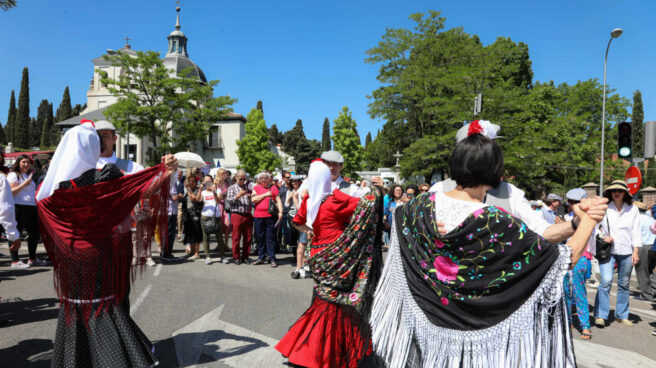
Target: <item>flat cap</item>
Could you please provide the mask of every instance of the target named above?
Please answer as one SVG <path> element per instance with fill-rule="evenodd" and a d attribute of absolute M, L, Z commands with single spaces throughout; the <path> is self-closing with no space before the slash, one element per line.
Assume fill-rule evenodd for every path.
<path fill-rule="evenodd" d="M 569 190 L 566 194 L 566 198 L 569 200 L 576 201 L 580 201 L 583 199 L 588 198 L 587 193 L 584 189 L 580 188 L 576 188 Z"/>
<path fill-rule="evenodd" d="M 290 178 L 290 180 L 299 180 L 299 181 L 303 179 L 300 175 L 291 175 Z"/>
<path fill-rule="evenodd" d="M 342 164 L 344 163 L 344 159 L 342 155 L 337 151 L 333 150 L 322 152 L 321 159 L 325 161 L 338 163 Z"/>
<path fill-rule="evenodd" d="M 554 193 L 550 193 L 547 197 L 547 201 L 558 201 L 563 202 L 563 198 L 558 195 Z"/>
<path fill-rule="evenodd" d="M 116 129 L 114 125 L 110 122 L 106 120 L 100 120 L 95 122 L 95 127 L 96 131 L 103 130 L 109 130 L 116 131 Z"/>
<path fill-rule="evenodd" d="M 530 206 L 539 206 L 538 202 L 536 200 L 532 200 L 528 203 L 530 203 Z"/>

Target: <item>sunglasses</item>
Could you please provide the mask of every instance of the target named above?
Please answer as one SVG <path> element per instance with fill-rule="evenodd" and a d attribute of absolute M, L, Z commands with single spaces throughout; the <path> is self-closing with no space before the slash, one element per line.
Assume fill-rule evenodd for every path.
<path fill-rule="evenodd" d="M 423 193 L 425 193 L 429 191 L 428 189 L 421 189 L 420 191 Z"/>
<path fill-rule="evenodd" d="M 624 190 L 620 189 L 614 189 L 609 191 L 612 193 L 621 193 L 625 192 Z"/>

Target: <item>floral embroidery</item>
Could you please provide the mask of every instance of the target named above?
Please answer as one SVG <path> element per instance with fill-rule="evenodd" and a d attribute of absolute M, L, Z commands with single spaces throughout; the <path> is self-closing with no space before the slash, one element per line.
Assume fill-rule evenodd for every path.
<path fill-rule="evenodd" d="M 521 266 L 521 262 L 514 262 L 513 265 L 513 269 L 516 270 L 521 270 L 522 264 Z"/>
<path fill-rule="evenodd" d="M 442 305 L 447 305 L 449 304 L 449 300 L 447 298 L 443 297 L 442 296 L 441 301 Z"/>
<path fill-rule="evenodd" d="M 438 280 L 445 282 L 449 282 L 455 280 L 459 269 L 459 265 L 455 262 L 449 258 L 444 256 L 439 256 L 434 260 L 433 264 L 435 268 L 434 271 Z"/>
<path fill-rule="evenodd" d="M 436 238 L 434 241 L 436 247 L 439 248 L 443 248 L 445 244 L 440 240 Z"/>

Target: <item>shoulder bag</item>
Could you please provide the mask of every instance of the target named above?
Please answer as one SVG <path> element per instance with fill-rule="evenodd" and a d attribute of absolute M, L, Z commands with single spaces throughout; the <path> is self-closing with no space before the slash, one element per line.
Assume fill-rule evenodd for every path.
<path fill-rule="evenodd" d="M 608 242 L 604 240 L 602 234 L 596 234 L 596 252 L 595 256 L 599 262 L 604 262 L 610 258 L 613 242 Z M 610 228 L 608 220 L 608 215 L 606 215 L 607 224 L 608 230 L 610 236 Z"/>
<path fill-rule="evenodd" d="M 279 212 L 276 203 L 276 196 L 273 196 L 273 194 L 270 198 L 268 208 L 268 213 L 272 215 L 273 217 L 277 217 Z"/>

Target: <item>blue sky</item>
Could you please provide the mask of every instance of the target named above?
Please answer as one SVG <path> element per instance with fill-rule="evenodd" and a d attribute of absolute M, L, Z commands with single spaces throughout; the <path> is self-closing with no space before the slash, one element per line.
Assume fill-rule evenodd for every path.
<path fill-rule="evenodd" d="M 612 29 L 621 26 L 625 34 L 611 44 L 608 66 L 608 84 L 629 99 L 637 88 L 642 91 L 646 120 L 656 120 L 656 62 L 656 29 L 653 25 L 656 4 L 654 0 L 610 1 L 603 0 L 551 1 L 398 1 L 376 0 L 315 2 L 309 1 L 262 1 L 188 0 L 182 2 L 181 25 L 187 37 L 190 57 L 203 69 L 208 78 L 222 80 L 215 94 L 229 94 L 238 100 L 234 111 L 245 115 L 262 99 L 267 125 L 276 124 L 282 130 L 289 130 L 298 118 L 302 119 L 307 137 L 320 139 L 323 117 L 336 118 L 342 106 L 350 106 L 362 138 L 370 131 L 375 135 L 383 122 L 369 118 L 367 96 L 380 85 L 376 79 L 378 67 L 364 63 L 365 52 L 377 44 L 386 28 L 413 27 L 408 15 L 430 9 L 440 10 L 447 19 L 447 28 L 462 26 L 466 32 L 479 35 L 484 44 L 492 43 L 499 35 L 528 43 L 535 80 L 573 83 L 591 78 L 602 80 L 604 52 Z M 134 49 L 166 52 L 166 36 L 173 30 L 175 22 L 175 1 L 151 0 L 127 1 L 74 1 L 18 0 L 18 7 L 0 14 L 0 32 L 3 36 L 0 57 L 0 122 L 5 123 L 11 89 L 15 89 L 18 98 L 22 67 L 27 66 L 30 72 L 31 115 L 35 115 L 38 104 L 44 97 L 58 106 L 65 86 L 69 86 L 73 103 L 84 103 L 93 68 L 91 61 L 109 49 L 121 48 L 127 34 Z"/>

